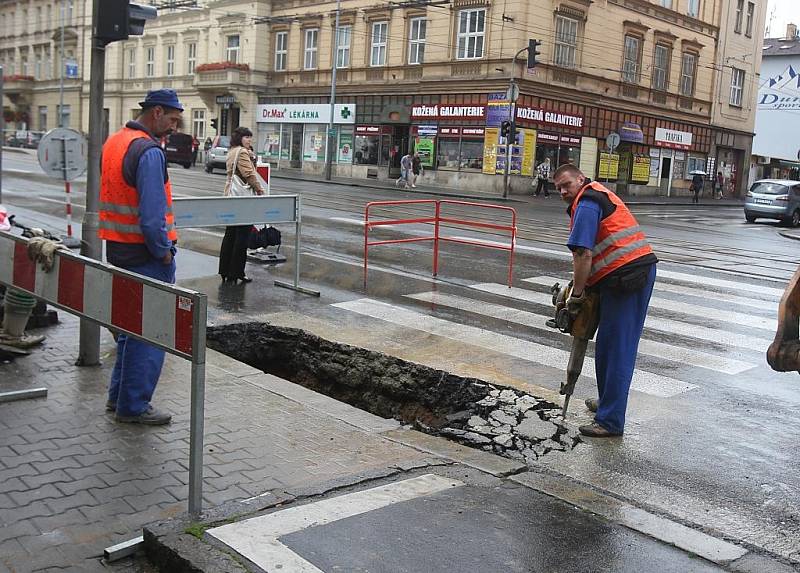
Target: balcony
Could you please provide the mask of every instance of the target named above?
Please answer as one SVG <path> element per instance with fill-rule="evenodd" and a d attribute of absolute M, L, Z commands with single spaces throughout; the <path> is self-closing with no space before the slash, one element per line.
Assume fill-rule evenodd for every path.
<path fill-rule="evenodd" d="M 33 76 L 16 74 L 14 75 L 9 75 L 4 77 L 4 84 L 3 86 L 5 95 L 12 97 L 23 96 L 31 93 L 34 85 L 35 80 Z"/>
<path fill-rule="evenodd" d="M 193 85 L 199 90 L 217 91 L 235 89 L 245 87 L 250 85 L 252 72 L 247 64 L 239 64 L 231 62 L 219 62 L 199 65 L 195 70 Z"/>

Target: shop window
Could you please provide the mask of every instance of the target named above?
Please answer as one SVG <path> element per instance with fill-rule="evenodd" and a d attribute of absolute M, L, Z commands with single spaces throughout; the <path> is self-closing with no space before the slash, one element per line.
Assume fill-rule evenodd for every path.
<path fill-rule="evenodd" d="M 410 22 L 409 39 L 409 55 L 408 64 L 422 64 L 424 61 L 424 56 L 426 37 L 427 20 L 424 18 L 412 18 Z"/>
<path fill-rule="evenodd" d="M 187 53 L 187 74 L 194 74 L 196 65 L 197 45 L 194 41 L 186 45 Z"/>
<path fill-rule="evenodd" d="M 226 57 L 226 61 L 234 63 L 239 63 L 240 41 L 240 35 L 231 35 L 227 37 Z"/>
<path fill-rule="evenodd" d="M 641 48 L 642 42 L 640 38 L 635 36 L 626 35 L 624 43 L 624 57 L 622 75 L 622 80 L 627 83 L 639 83 L 641 64 Z"/>
<path fill-rule="evenodd" d="M 318 29 L 305 29 L 305 36 L 304 59 L 304 70 L 312 70 L 317 68 L 318 38 Z"/>
<path fill-rule="evenodd" d="M 744 0 L 737 0 L 737 3 L 735 15 L 735 20 L 734 31 L 740 34 L 742 30 L 742 25 L 744 5 Z"/>
<path fill-rule="evenodd" d="M 681 77 L 679 89 L 680 95 L 688 97 L 694 96 L 696 68 L 697 66 L 697 55 L 689 52 L 683 54 L 682 58 L 681 73 Z"/>
<path fill-rule="evenodd" d="M 578 25 L 578 20 L 560 15 L 556 17 L 556 34 L 554 48 L 554 61 L 555 65 L 568 68 L 573 68 L 576 64 L 576 56 Z"/>
<path fill-rule="evenodd" d="M 706 158 L 702 156 L 689 156 L 686 161 L 685 172 L 683 175 L 683 178 L 688 179 L 692 178 L 691 172 L 696 171 L 706 171 Z M 675 178 L 679 178 L 676 175 Z"/>
<path fill-rule="evenodd" d="M 662 44 L 657 44 L 655 47 L 653 61 L 652 84 L 653 89 L 663 91 L 667 91 L 668 87 L 669 69 L 669 65 L 671 57 L 671 51 L 670 47 Z"/>
<path fill-rule="evenodd" d="M 259 154 L 265 157 L 266 161 L 276 162 L 280 159 L 281 143 L 281 124 L 273 124 L 259 123 L 257 133 L 258 140 L 256 149 Z"/>
<path fill-rule="evenodd" d="M 687 9 L 687 15 L 697 18 L 699 14 L 700 0 L 688 0 Z"/>
<path fill-rule="evenodd" d="M 437 165 L 439 169 L 458 170 L 460 166 L 460 140 L 457 136 L 453 138 L 440 137 L 438 142 Z"/>
<path fill-rule="evenodd" d="M 377 66 L 384 66 L 386 63 L 387 39 L 388 33 L 388 22 L 376 22 L 372 24 L 371 47 L 371 52 L 370 65 L 374 67 Z"/>
<path fill-rule="evenodd" d="M 742 98 L 745 75 L 745 71 L 737 68 L 732 68 L 730 95 L 730 106 L 741 107 L 742 105 Z"/>
<path fill-rule="evenodd" d="M 306 124 L 303 139 L 303 161 L 325 161 L 327 130 L 327 126 L 323 124 Z"/>
<path fill-rule="evenodd" d="M 483 139 L 471 139 L 463 138 L 461 144 L 461 148 L 460 152 L 461 156 L 461 169 L 467 169 L 482 170 L 483 164 L 484 143 Z"/>
<path fill-rule="evenodd" d="M 354 163 L 357 165 L 378 165 L 380 139 L 380 135 L 367 135 L 369 136 L 356 135 L 354 143 Z"/>
<path fill-rule="evenodd" d="M 748 37 L 752 37 L 753 24 L 754 18 L 754 12 L 755 6 L 753 2 L 748 2 L 747 9 L 747 15 L 745 31 L 745 35 Z"/>
<path fill-rule="evenodd" d="M 276 33 L 275 40 L 275 60 L 274 67 L 275 71 L 285 71 L 287 67 L 288 41 L 288 32 L 284 31 Z"/>
<path fill-rule="evenodd" d="M 350 48 L 352 27 L 348 25 L 346 26 L 341 26 L 338 28 L 336 42 L 336 68 L 346 68 L 350 66 Z"/>
<path fill-rule="evenodd" d="M 459 11 L 459 21 L 457 39 L 457 59 L 478 59 L 483 57 L 484 45 L 486 9 L 471 9 Z"/>

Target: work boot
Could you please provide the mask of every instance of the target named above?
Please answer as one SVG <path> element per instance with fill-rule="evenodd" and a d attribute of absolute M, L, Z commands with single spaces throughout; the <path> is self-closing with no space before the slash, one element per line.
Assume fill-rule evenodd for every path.
<path fill-rule="evenodd" d="M 146 425 L 165 425 L 170 423 L 172 418 L 170 414 L 157 410 L 151 404 L 146 411 L 139 415 L 135 416 L 122 416 L 118 414 L 116 416 L 116 421 L 123 423 L 136 423 Z"/>
<path fill-rule="evenodd" d="M 596 413 L 598 409 L 598 399 L 585 399 L 585 404 L 588 410 L 594 413 Z"/>
<path fill-rule="evenodd" d="M 105 410 L 108 412 L 115 412 L 116 410 L 116 402 L 114 402 L 110 400 L 106 401 Z"/>
<path fill-rule="evenodd" d="M 610 437 L 617 437 L 622 435 L 622 433 L 614 433 L 606 429 L 596 422 L 591 424 L 579 426 L 579 432 L 584 436 L 601 438 Z"/>

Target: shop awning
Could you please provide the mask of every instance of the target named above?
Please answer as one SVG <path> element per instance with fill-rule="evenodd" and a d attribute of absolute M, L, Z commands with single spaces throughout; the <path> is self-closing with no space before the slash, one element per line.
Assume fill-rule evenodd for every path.
<path fill-rule="evenodd" d="M 630 122 L 624 122 L 619 130 L 619 133 L 621 141 L 636 143 L 644 143 L 644 135 L 641 127 L 637 124 Z"/>

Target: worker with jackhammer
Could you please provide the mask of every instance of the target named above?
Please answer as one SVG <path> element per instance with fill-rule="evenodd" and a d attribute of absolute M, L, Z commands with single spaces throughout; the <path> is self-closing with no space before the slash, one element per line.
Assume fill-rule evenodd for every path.
<path fill-rule="evenodd" d="M 589 291 L 600 295 L 599 320 L 595 350 L 595 362 L 598 399 L 586 399 L 586 407 L 595 414 L 594 423 L 579 427 L 581 434 L 592 437 L 610 437 L 623 435 L 628 397 L 640 340 L 655 279 L 657 259 L 636 220 L 619 197 L 604 186 L 587 178 L 575 165 L 567 164 L 557 168 L 554 177 L 555 188 L 569 206 L 567 212 L 570 217 L 570 234 L 567 244 L 573 255 L 573 282 L 571 294 L 566 302 L 568 310 L 575 315 L 579 313 Z"/>

